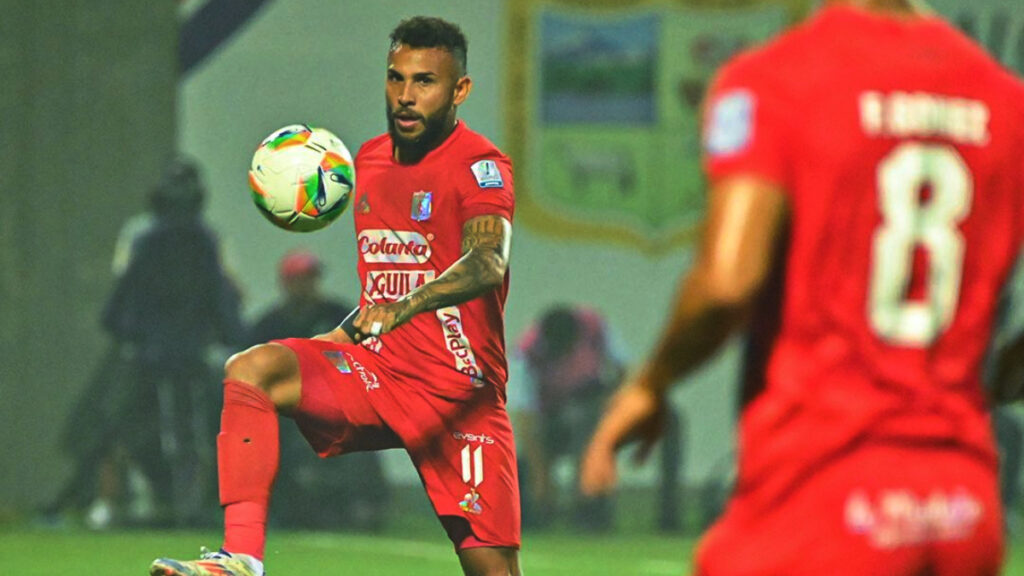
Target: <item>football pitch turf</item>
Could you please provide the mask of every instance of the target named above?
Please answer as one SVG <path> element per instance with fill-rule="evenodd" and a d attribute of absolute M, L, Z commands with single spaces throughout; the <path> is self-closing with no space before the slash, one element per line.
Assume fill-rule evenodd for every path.
<path fill-rule="evenodd" d="M 215 546 L 220 542 L 220 535 L 215 531 L 119 532 L 97 533 L 72 530 L 56 531 L 0 527 L 0 576 L 45 576 L 69 574 L 113 576 L 144 576 L 151 561 L 157 556 L 194 559 L 200 545 Z M 338 575 L 381 576 L 435 576 L 460 574 L 455 555 L 439 528 L 436 534 L 405 534 L 393 532 L 377 535 L 325 532 L 276 532 L 271 534 L 267 549 L 268 573 L 273 576 L 327 576 Z M 693 538 L 649 534 L 600 536 L 537 532 L 525 534 L 522 564 L 525 576 L 664 576 L 689 574 Z M 1024 576 L 1024 544 L 1015 541 L 1004 575 Z"/>

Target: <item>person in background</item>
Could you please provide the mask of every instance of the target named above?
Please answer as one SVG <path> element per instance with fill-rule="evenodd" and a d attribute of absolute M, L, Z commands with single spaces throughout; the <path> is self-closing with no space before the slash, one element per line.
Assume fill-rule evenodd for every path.
<path fill-rule="evenodd" d="M 561 304 L 549 308 L 523 334 L 516 347 L 517 359 L 523 367 L 522 390 L 515 390 L 512 394 L 529 400 L 518 403 L 515 417 L 520 443 L 524 507 L 527 526 L 545 526 L 560 514 L 561 505 L 553 469 L 561 458 L 568 457 L 576 464 L 612 391 L 621 383 L 625 369 L 625 359 L 620 347 L 615 346 L 605 321 L 597 311 L 581 306 Z M 656 507 L 659 528 L 665 531 L 679 529 L 678 480 L 682 441 L 678 418 L 672 410 L 662 445 L 659 490 Z M 587 497 L 574 488 L 569 514 L 573 527 L 586 531 L 605 531 L 613 526 L 613 500 L 607 496 Z"/>
<path fill-rule="evenodd" d="M 216 377 L 209 364 L 215 349 L 241 341 L 240 294 L 224 267 L 218 237 L 201 219 L 206 194 L 197 165 L 185 158 L 175 158 L 149 194 L 149 210 L 129 219 L 121 231 L 113 260 L 115 285 L 102 313 L 102 326 L 112 339 L 111 349 L 92 375 L 65 426 L 63 443 L 76 459 L 75 472 L 52 508 L 77 507 L 88 501 L 84 520 L 89 528 L 101 529 L 122 524 L 174 523 L 185 526 L 203 522 L 200 507 L 214 497 L 213 444 L 205 441 L 217 415 L 208 408 L 217 394 Z"/>
<path fill-rule="evenodd" d="M 282 527 L 304 529 L 348 529 L 374 531 L 383 527 L 390 494 L 379 454 L 374 452 L 357 452 L 337 458 L 319 459 L 297 429 L 291 426 L 282 426 L 280 453 L 281 468 L 270 510 L 271 519 Z M 306 337 L 331 331 L 354 307 L 348 301 L 331 297 L 323 293 L 323 268 L 320 259 L 309 250 L 294 250 L 281 258 L 278 269 L 278 281 L 283 297 L 256 320 L 247 333 L 246 344 L 253 345 L 281 338 Z M 336 504 L 329 506 L 321 505 L 329 497 L 334 497 Z"/>

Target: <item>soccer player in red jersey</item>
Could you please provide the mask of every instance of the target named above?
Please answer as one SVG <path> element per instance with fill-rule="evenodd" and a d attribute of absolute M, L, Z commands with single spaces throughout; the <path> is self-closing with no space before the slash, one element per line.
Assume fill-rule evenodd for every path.
<path fill-rule="evenodd" d="M 736 327 L 749 322 L 748 361 L 738 433 L 739 475 L 730 504 L 696 549 L 697 575 L 986 575 L 999 573 L 1003 555 L 1002 519 L 997 484 L 997 457 L 979 368 L 989 342 L 998 295 L 1019 252 L 1024 226 L 1024 93 L 1021 83 L 953 27 L 907 0 L 832 0 L 809 21 L 761 47 L 733 58 L 719 73 L 706 100 L 704 142 L 710 188 L 708 218 L 694 266 L 684 278 L 666 328 L 649 361 L 616 393 L 582 460 L 581 489 L 600 494 L 615 485 L 615 451 L 628 440 L 654 441 L 670 385 L 709 358 Z"/>
<path fill-rule="evenodd" d="M 218 438 L 220 497 L 225 510 L 224 548 L 197 561 L 156 560 L 150 574 L 165 576 L 261 576 L 268 502 L 278 466 L 277 413 L 292 416 L 313 448 L 323 457 L 354 451 L 404 447 L 408 451 L 466 575 L 519 575 L 520 515 L 513 437 L 505 407 L 506 365 L 503 320 L 514 199 L 511 163 L 494 145 L 456 119 L 456 111 L 470 93 L 472 80 L 466 75 L 466 40 L 458 27 L 441 19 L 420 17 L 403 21 L 391 34 L 386 83 L 388 133 L 366 142 L 356 157 L 355 223 L 362 288 L 360 308 L 336 330 L 316 338 L 273 341 L 235 355 L 227 362 L 221 432 Z"/>

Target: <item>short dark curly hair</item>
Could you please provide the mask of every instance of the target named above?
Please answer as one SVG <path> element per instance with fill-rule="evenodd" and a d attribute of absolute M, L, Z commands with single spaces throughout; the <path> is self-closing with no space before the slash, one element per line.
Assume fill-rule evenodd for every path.
<path fill-rule="evenodd" d="M 437 17 L 416 16 L 401 21 L 395 29 L 390 33 L 391 51 L 404 44 L 412 48 L 440 48 L 446 50 L 452 54 L 459 66 L 459 74 L 465 74 L 467 69 L 467 60 L 468 44 L 465 36 L 458 25 Z"/>

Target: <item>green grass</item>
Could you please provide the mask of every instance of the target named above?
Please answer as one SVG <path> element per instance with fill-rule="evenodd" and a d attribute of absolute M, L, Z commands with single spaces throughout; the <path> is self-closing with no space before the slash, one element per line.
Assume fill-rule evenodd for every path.
<path fill-rule="evenodd" d="M 59 574 L 118 576 L 140 576 L 146 574 L 149 562 L 157 555 L 188 558 L 194 557 L 200 544 L 215 546 L 220 542 L 219 533 L 191 531 L 93 533 L 75 530 L 45 530 L 9 527 L 0 531 L 0 574 L 14 576 L 49 576 Z M 325 576 L 351 574 L 363 576 L 392 576 L 400 574 L 426 576 L 458 574 L 457 561 L 441 530 L 430 532 L 393 530 L 384 535 L 311 532 L 273 532 L 268 543 L 267 555 L 268 569 L 273 576 Z M 525 534 L 522 561 L 527 576 L 584 575 L 638 576 L 682 575 L 689 573 L 693 538 L 648 535 L 580 536 L 558 531 Z M 1004 574 L 1024 576 L 1024 546 L 1017 543 Z"/>
<path fill-rule="evenodd" d="M 433 514 L 421 489 L 398 490 L 386 516 L 387 529 L 382 534 L 363 534 L 348 532 L 298 532 L 270 528 L 266 559 L 270 576 L 449 576 L 461 574 L 454 551 Z M 521 562 L 526 576 L 688 576 L 697 527 L 695 494 L 683 499 L 688 535 L 662 535 L 654 531 L 653 515 L 656 503 L 649 492 L 623 490 L 617 499 L 616 530 L 612 535 L 577 534 L 560 521 L 555 529 L 524 532 Z M 186 559 L 196 558 L 201 545 L 216 549 L 223 539 L 219 530 L 149 530 L 90 532 L 81 527 L 81 519 L 74 516 L 65 517 L 61 528 L 39 528 L 24 517 L 0 515 L 0 576 L 47 576 L 69 574 L 89 576 L 146 576 L 149 563 L 158 556 Z M 1009 549 L 1005 576 L 1024 576 L 1024 539 L 1007 538 Z M 209 525 L 218 526 L 220 514 L 215 510 Z"/>
<path fill-rule="evenodd" d="M 194 558 L 200 545 L 217 546 L 221 537 L 213 532 L 96 532 L 19 530 L 0 532 L 0 574 L 15 576 L 48 576 L 58 574 L 78 574 L 112 576 L 142 576 L 152 559 L 161 555 L 182 558 Z M 404 574 L 419 576 L 450 575 L 459 573 L 456 555 L 439 529 L 435 536 L 365 535 L 347 533 L 277 532 L 269 539 L 266 559 L 269 572 L 274 576 L 328 576 L 332 575 L 389 576 Z M 576 537 L 565 534 L 531 534 L 524 539 L 523 567 L 530 576 L 577 574 L 603 574 L 647 576 L 679 575 L 688 570 L 688 555 L 693 541 L 685 539 L 649 536 Z"/>

